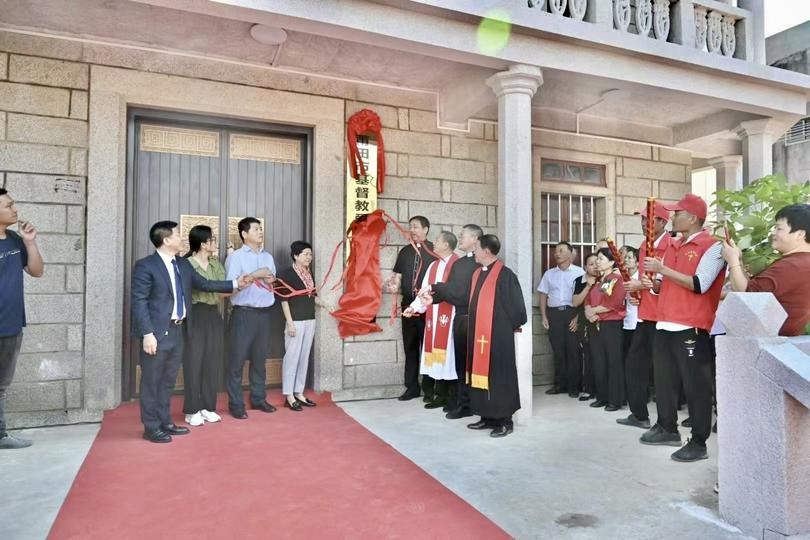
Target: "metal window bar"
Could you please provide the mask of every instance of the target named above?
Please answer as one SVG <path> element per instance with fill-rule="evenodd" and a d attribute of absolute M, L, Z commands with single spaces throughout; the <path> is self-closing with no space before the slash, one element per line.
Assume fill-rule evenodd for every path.
<path fill-rule="evenodd" d="M 786 146 L 804 143 L 810 141 L 810 118 L 804 118 L 792 126 L 782 137 L 783 143 Z"/>
<path fill-rule="evenodd" d="M 596 205 L 597 199 L 592 196 L 567 195 L 546 193 L 544 199 L 545 204 L 541 211 L 541 231 L 545 230 L 545 235 L 541 235 L 541 251 L 544 255 L 543 272 L 554 265 L 552 248 L 560 241 L 567 241 L 576 249 L 577 253 L 576 265 L 583 266 L 586 252 L 590 253 L 595 249 L 596 241 Z M 552 213 L 552 203 L 556 203 L 557 207 L 556 214 L 556 237 L 551 236 L 553 218 Z M 575 205 L 578 205 L 579 224 L 574 221 L 574 213 Z M 590 234 L 588 238 L 585 237 L 586 227 Z M 578 229 L 579 235 L 574 234 Z"/>

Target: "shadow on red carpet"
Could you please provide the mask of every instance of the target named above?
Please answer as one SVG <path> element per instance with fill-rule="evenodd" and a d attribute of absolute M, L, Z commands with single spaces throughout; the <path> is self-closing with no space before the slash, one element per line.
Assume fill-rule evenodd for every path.
<path fill-rule="evenodd" d="M 223 395 L 219 404 L 224 421 L 195 428 L 186 436 L 176 436 L 171 444 L 154 444 L 143 440 L 137 402 L 128 403 L 106 413 L 100 430 L 50 531 L 50 540 L 192 539 L 361 538 L 509 538 L 502 529 L 338 408 L 324 395 L 310 395 L 319 405 L 299 413 L 282 408 L 271 414 L 248 410 L 248 420 L 237 420 L 224 413 Z M 172 405 L 175 419 L 180 421 L 182 400 L 176 396 Z M 270 402 L 281 404 L 281 395 L 273 394 Z"/>

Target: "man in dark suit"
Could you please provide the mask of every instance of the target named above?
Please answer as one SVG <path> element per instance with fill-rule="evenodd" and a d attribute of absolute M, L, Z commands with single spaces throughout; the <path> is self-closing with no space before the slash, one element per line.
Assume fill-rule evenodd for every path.
<path fill-rule="evenodd" d="M 144 438 L 152 442 L 161 443 L 171 442 L 171 435 L 188 434 L 188 428 L 176 426 L 170 418 L 170 400 L 182 359 L 185 337 L 190 323 L 192 289 L 214 292 L 229 293 L 236 289 L 250 284 L 252 278 L 243 276 L 233 281 L 208 281 L 196 272 L 187 260 L 178 256 L 182 243 L 177 223 L 170 221 L 160 221 L 150 228 L 150 239 L 156 249 L 155 253 L 136 262 L 132 278 L 132 304 L 133 334 L 144 342 L 140 356 L 141 373 L 140 394 L 141 417 L 145 428 Z"/>

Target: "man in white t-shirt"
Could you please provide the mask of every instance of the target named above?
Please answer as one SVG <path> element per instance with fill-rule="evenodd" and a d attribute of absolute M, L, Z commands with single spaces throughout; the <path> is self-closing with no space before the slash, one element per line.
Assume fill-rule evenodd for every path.
<path fill-rule="evenodd" d="M 548 332 L 554 359 L 554 384 L 545 394 L 567 393 L 574 398 L 578 397 L 581 384 L 581 369 L 577 355 L 577 333 L 570 331 L 571 320 L 576 316 L 572 302 L 575 280 L 584 274 L 584 269 L 573 264 L 574 252 L 570 244 L 564 241 L 556 244 L 554 254 L 557 265 L 544 273 L 537 288 L 540 295 L 540 307 L 543 326 Z"/>

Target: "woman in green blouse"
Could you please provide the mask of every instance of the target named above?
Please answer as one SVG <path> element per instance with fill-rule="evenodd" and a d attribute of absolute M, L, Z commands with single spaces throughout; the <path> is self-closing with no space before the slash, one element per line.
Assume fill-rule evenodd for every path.
<path fill-rule="evenodd" d="M 218 422 L 222 419 L 215 411 L 218 386 L 224 361 L 224 341 L 225 333 L 224 322 L 220 312 L 221 299 L 226 295 L 195 290 L 192 293 L 192 315 L 194 322 L 190 338 L 187 342 L 183 363 L 184 385 L 184 411 L 186 423 L 192 426 L 198 426 L 206 422 Z M 196 225 L 189 231 L 189 241 L 190 251 L 186 256 L 195 270 L 208 280 L 224 280 L 226 275 L 224 267 L 217 258 L 218 249 L 217 240 L 210 227 L 203 225 Z"/>

